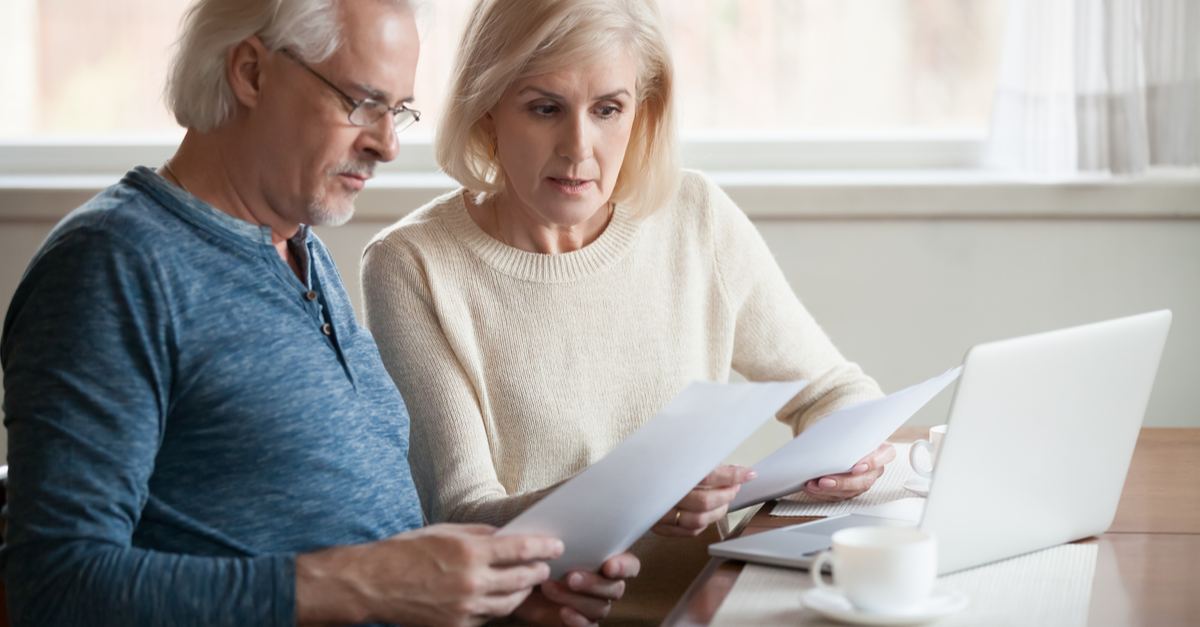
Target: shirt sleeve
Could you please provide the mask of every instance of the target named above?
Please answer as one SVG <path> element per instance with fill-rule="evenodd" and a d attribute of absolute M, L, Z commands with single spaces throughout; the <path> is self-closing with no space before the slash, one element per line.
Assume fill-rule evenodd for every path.
<path fill-rule="evenodd" d="M 164 295 L 161 272 L 151 253 L 99 227 L 75 228 L 45 245 L 23 278 L 6 317 L 0 355 L 4 369 L 6 427 L 10 438 L 6 543 L 0 557 L 13 626 L 286 625 L 295 625 L 294 556 L 212 557 L 161 553 L 132 546 L 132 537 L 149 495 L 149 482 L 171 407 L 175 342 L 171 309 Z"/>
<path fill-rule="evenodd" d="M 795 294 L 758 231 L 747 217 L 715 183 L 705 177 L 707 205 L 710 213 L 718 272 L 727 297 L 737 310 L 732 367 L 751 381 L 809 380 L 810 384 L 777 414 L 777 419 L 792 427 L 794 434 L 798 434 L 822 418 L 848 405 L 882 396 L 881 388 L 857 366 L 844 357 Z"/>

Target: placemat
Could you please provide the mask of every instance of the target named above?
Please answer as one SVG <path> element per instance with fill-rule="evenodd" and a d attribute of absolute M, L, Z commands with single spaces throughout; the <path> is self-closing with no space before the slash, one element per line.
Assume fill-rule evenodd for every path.
<path fill-rule="evenodd" d="M 937 587 L 957 591 L 968 596 L 972 602 L 965 610 L 928 624 L 934 627 L 982 626 L 987 627 L 1081 627 L 1086 625 L 1098 550 L 1097 544 L 1073 544 L 1055 547 L 939 578 Z M 813 586 L 809 574 L 804 571 L 747 564 L 711 622 L 711 627 L 787 627 L 837 624 L 802 606 L 800 594 Z"/>
<path fill-rule="evenodd" d="M 770 516 L 830 516 L 844 514 L 868 507 L 904 498 L 919 496 L 903 488 L 903 484 L 908 478 L 916 476 L 910 467 L 909 457 L 910 443 L 895 444 L 897 458 L 885 466 L 884 473 L 868 491 L 855 498 L 835 503 L 825 503 L 813 500 L 803 492 L 780 498 Z M 927 455 L 920 451 L 918 455 Z"/>

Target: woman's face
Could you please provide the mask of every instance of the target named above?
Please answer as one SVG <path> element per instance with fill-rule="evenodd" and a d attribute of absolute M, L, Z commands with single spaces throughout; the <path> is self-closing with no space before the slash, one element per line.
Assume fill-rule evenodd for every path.
<path fill-rule="evenodd" d="M 630 137 L 636 106 L 636 64 L 627 54 L 619 54 L 609 61 L 592 65 L 565 69 L 522 79 L 510 87 L 491 111 L 480 120 L 481 128 L 493 140 L 506 175 L 505 209 L 514 208 L 544 226 L 570 227 L 581 224 L 604 207 L 611 197 Z"/>

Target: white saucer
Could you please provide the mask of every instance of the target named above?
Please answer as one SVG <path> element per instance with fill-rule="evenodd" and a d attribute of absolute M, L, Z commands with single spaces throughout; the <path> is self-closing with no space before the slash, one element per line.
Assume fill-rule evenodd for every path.
<path fill-rule="evenodd" d="M 935 591 L 921 606 L 902 614 L 889 614 L 867 613 L 857 610 L 839 591 L 814 588 L 805 591 L 802 595 L 802 600 L 805 606 L 828 618 L 845 623 L 864 625 L 914 625 L 924 623 L 961 611 L 969 604 L 969 599 L 964 595 L 950 591 Z"/>
<path fill-rule="evenodd" d="M 927 496 L 930 488 L 930 480 L 919 476 L 920 475 L 913 475 L 903 483 L 903 488 L 918 495 L 923 497 Z"/>

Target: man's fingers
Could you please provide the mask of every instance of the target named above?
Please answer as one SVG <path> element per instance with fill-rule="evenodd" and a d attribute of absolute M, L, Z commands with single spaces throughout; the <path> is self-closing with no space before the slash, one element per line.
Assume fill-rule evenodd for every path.
<path fill-rule="evenodd" d="M 487 595 L 479 598 L 479 609 L 476 613 L 489 617 L 498 617 L 511 615 L 529 596 L 534 591 L 530 588 L 504 594 Z"/>
<path fill-rule="evenodd" d="M 565 547 L 560 539 L 543 536 L 521 535 L 495 537 L 487 541 L 491 556 L 487 563 L 494 565 L 520 564 L 533 561 L 541 561 L 550 560 L 561 556 Z"/>
<path fill-rule="evenodd" d="M 489 525 L 477 524 L 453 524 L 441 523 L 418 528 L 395 535 L 391 539 L 411 539 L 429 536 L 489 536 L 494 535 L 498 529 Z"/>
<path fill-rule="evenodd" d="M 497 528 L 489 525 L 477 524 L 454 524 L 452 529 L 456 532 L 472 535 L 487 536 L 493 536 L 498 530 Z"/>
<path fill-rule="evenodd" d="M 549 578 L 550 572 L 549 566 L 541 561 L 536 563 L 513 566 L 490 570 L 487 578 L 479 583 L 486 588 L 480 592 L 495 595 L 504 595 L 518 592 L 522 590 L 531 589 L 535 586 L 544 582 Z"/>
<path fill-rule="evenodd" d="M 757 476 L 756 472 L 749 468 L 735 465 L 720 465 L 701 481 L 699 485 L 705 487 L 722 487 L 738 485 L 751 480 Z"/>

